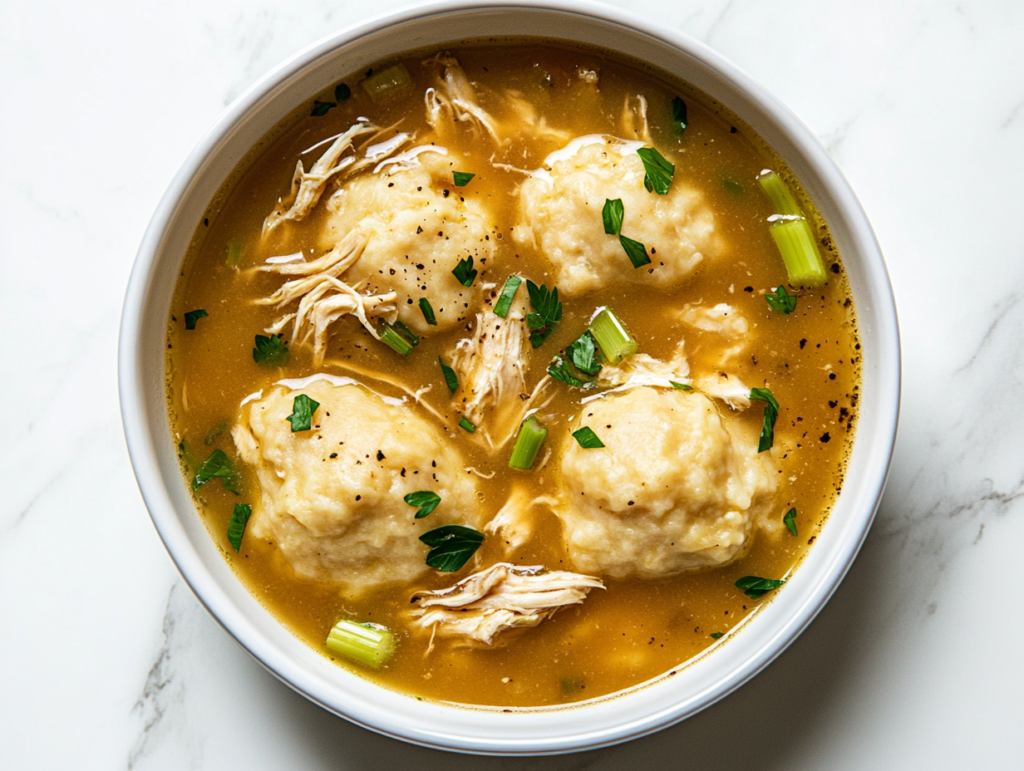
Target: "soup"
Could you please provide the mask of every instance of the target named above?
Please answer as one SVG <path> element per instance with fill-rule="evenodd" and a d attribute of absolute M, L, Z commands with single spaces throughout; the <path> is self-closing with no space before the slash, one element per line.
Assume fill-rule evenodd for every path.
<path fill-rule="evenodd" d="M 751 130 L 684 82 L 596 51 L 523 40 L 413 54 L 348 77 L 283 121 L 241 165 L 209 208 L 183 268 L 168 327 L 168 400 L 183 469 L 212 537 L 249 590 L 294 633 L 338 664 L 417 698 L 509 708 L 566 704 L 613 693 L 678 669 L 734 632 L 784 584 L 813 542 L 840 487 L 853 435 L 859 384 L 856 319 L 842 265 L 825 226 L 796 180 Z"/>

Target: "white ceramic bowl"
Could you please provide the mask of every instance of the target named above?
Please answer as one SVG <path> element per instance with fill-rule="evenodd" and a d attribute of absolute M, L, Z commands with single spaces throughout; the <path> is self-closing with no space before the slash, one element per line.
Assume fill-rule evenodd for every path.
<path fill-rule="evenodd" d="M 866 216 L 842 174 L 810 131 L 788 110 L 729 62 L 696 40 L 609 7 L 585 2 L 515 0 L 490 4 L 443 3 L 409 8 L 344 30 L 302 52 L 257 83 L 233 103 L 187 159 L 164 196 L 142 241 L 127 292 L 120 333 L 119 378 L 125 433 L 138 482 L 156 528 L 186 581 L 216 620 L 274 675 L 322 707 L 372 730 L 420 744 L 459 751 L 501 754 L 557 753 L 612 744 L 650 733 L 697 713 L 753 677 L 786 648 L 821 609 L 851 565 L 870 526 L 884 486 L 896 430 L 900 383 L 899 339 L 893 299 L 884 263 Z M 420 701 L 377 686 L 326 660 L 287 631 L 249 594 L 218 551 L 195 510 L 178 465 L 166 410 L 164 345 L 171 298 L 184 254 L 199 220 L 224 179 L 255 143 L 290 111 L 345 76 L 402 51 L 467 39 L 502 36 L 545 36 L 575 40 L 646 61 L 689 82 L 728 107 L 755 129 L 783 158 L 814 199 L 837 242 L 854 295 L 862 335 L 863 379 L 855 445 L 842 493 L 809 554 L 785 588 L 730 638 L 675 674 L 613 696 L 565 708 L 516 710 L 470 709 Z"/>

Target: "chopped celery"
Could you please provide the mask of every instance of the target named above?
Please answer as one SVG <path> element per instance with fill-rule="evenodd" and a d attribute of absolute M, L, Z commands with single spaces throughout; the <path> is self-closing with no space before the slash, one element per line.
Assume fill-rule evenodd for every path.
<path fill-rule="evenodd" d="M 393 327 L 387 326 L 383 331 L 381 335 L 381 341 L 403 356 L 409 356 L 413 349 L 413 344 L 399 333 Z"/>
<path fill-rule="evenodd" d="M 541 425 L 535 415 L 531 415 L 523 422 L 518 435 L 509 462 L 509 467 L 521 470 L 529 470 L 534 463 L 541 447 L 548 433 L 547 429 Z"/>
<path fill-rule="evenodd" d="M 238 239 L 232 239 L 228 242 L 227 249 L 227 255 L 225 261 L 228 267 L 236 268 L 240 263 L 245 251 L 245 242 Z"/>
<path fill-rule="evenodd" d="M 342 619 L 332 628 L 326 641 L 326 647 L 333 652 L 354 661 L 375 669 L 379 668 L 388 662 L 394 654 L 396 646 L 395 636 L 385 627 L 370 623 L 359 623 Z"/>
<path fill-rule="evenodd" d="M 789 283 L 795 286 L 805 285 L 816 286 L 825 283 L 827 276 L 809 224 L 804 218 L 775 221 L 771 224 L 770 231 L 783 258 L 789 277 Z"/>
<path fill-rule="evenodd" d="M 626 356 L 633 355 L 638 349 L 637 342 L 614 312 L 609 308 L 604 308 L 594 319 L 591 324 L 589 330 L 606 361 L 613 365 L 617 364 Z"/>
<path fill-rule="evenodd" d="M 404 65 L 399 63 L 372 75 L 360 83 L 374 102 L 376 102 L 395 91 L 412 84 L 411 78 L 408 71 Z"/>
<path fill-rule="evenodd" d="M 803 213 L 785 182 L 780 175 L 773 171 L 766 171 L 757 178 L 759 184 L 772 203 L 776 214 L 803 217 Z"/>

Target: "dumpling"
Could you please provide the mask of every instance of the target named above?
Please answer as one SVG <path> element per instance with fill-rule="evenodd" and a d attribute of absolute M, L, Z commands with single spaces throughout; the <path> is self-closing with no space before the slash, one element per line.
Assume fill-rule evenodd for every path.
<path fill-rule="evenodd" d="M 249 531 L 256 537 L 274 542 L 297 573 L 317 579 L 338 582 L 354 595 L 382 583 L 411 580 L 428 569 L 425 563 L 427 549 L 418 539 L 424 532 L 444 524 L 457 523 L 479 528 L 481 512 L 472 475 L 466 474 L 457 451 L 439 430 L 397 400 L 386 400 L 356 384 L 335 384 L 326 379 L 292 383 L 297 388 L 277 387 L 244 406 L 240 420 L 231 433 L 243 460 L 256 470 L 263 495 L 254 507 Z M 288 419 L 297 395 L 305 394 L 321 404 L 314 414 L 313 430 L 294 432 Z M 415 520 L 416 509 L 403 501 L 407 493 L 431 489 L 442 501 L 429 517 Z"/>
<path fill-rule="evenodd" d="M 523 184 L 519 195 L 524 223 L 514 231 L 518 239 L 533 243 L 555 265 L 557 286 L 565 297 L 579 296 L 616 282 L 629 281 L 664 288 L 677 286 L 693 272 L 705 257 L 717 251 L 714 216 L 699 193 L 686 185 L 678 171 L 667 196 L 646 191 L 644 166 L 636 150 L 644 144 L 601 135 L 579 137 L 546 158 L 543 169 L 533 173 Z M 635 270 L 617 237 L 605 233 L 601 212 L 607 199 L 622 199 L 624 210 L 622 234 L 645 245 L 652 260 L 650 264 Z"/>
<path fill-rule="evenodd" d="M 598 576 L 653 578 L 671 575 L 694 567 L 722 565 L 741 555 L 747 543 L 753 519 L 769 501 L 776 484 L 769 460 L 756 454 L 756 448 L 727 432 L 713 404 L 700 393 L 641 387 L 585 405 L 576 425 L 592 428 L 606 448 L 584 449 L 568 435 L 561 458 L 564 503 L 558 512 L 563 521 L 569 553 L 575 569 Z"/>
<path fill-rule="evenodd" d="M 447 156 L 428 146 L 425 151 L 410 155 L 421 147 L 384 161 L 384 168 L 351 180 L 332 195 L 328 202 L 329 213 L 321 237 L 322 246 L 331 247 L 354 234 L 363 245 L 361 254 L 343 276 L 346 282 L 365 294 L 380 295 L 392 291 L 397 293 L 398 317 L 418 334 L 450 329 L 470 318 L 481 303 L 484 283 L 479 277 L 470 288 L 463 285 L 452 272 L 461 260 L 473 257 L 475 270 L 484 271 L 494 251 L 492 219 L 483 200 L 454 187 L 452 174 L 459 166 Z M 417 302 L 426 297 L 435 313 L 437 326 L 429 326 Z"/>

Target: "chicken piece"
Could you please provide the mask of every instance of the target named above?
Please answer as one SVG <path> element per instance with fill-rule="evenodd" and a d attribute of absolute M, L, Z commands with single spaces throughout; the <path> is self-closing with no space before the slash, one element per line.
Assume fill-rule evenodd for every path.
<path fill-rule="evenodd" d="M 604 135 L 580 136 L 546 158 L 542 168 L 532 173 L 519 190 L 522 222 L 514 231 L 517 240 L 534 245 L 554 264 L 556 284 L 565 297 L 577 297 L 624 280 L 665 289 L 680 285 L 697 268 L 706 255 L 712 257 L 720 251 L 713 213 L 700 194 L 677 175 L 667 195 L 661 196 L 644 190 L 645 169 L 637 151 L 644 144 Z M 635 270 L 617 237 L 605 233 L 601 211 L 607 199 L 622 199 L 624 210 L 622 234 L 645 245 L 653 262 Z"/>
<path fill-rule="evenodd" d="M 677 315 L 680 321 L 698 330 L 722 336 L 732 344 L 728 346 L 716 346 L 722 350 L 718 360 L 720 366 L 725 366 L 746 350 L 749 328 L 749 324 L 746 318 L 732 306 L 726 303 L 720 303 L 711 307 L 687 303 L 681 308 Z"/>
<path fill-rule="evenodd" d="M 751 388 L 743 383 L 738 377 L 723 372 L 698 378 L 695 382 L 695 386 L 705 394 L 725 403 L 734 411 L 743 411 L 751 406 L 750 394 Z"/>
<path fill-rule="evenodd" d="M 617 365 L 604 365 L 597 377 L 597 384 L 618 391 L 645 386 L 673 387 L 673 383 L 687 385 L 691 384 L 689 365 L 684 350 L 684 341 L 680 340 L 673 355 L 668 361 L 663 361 L 642 353 L 638 353 L 625 358 Z"/>
<path fill-rule="evenodd" d="M 769 506 L 777 483 L 768 453 L 758 455 L 755 444 L 729 432 L 711 402 L 701 393 L 641 387 L 584 405 L 576 427 L 591 426 L 606 447 L 585 450 L 567 433 L 563 442 L 561 459 L 563 504 L 556 512 L 564 523 L 568 550 L 575 568 L 588 573 L 618 577 L 659 578 L 697 567 L 723 565 L 740 556 L 748 544 L 752 520 Z"/>
<path fill-rule="evenodd" d="M 423 629 L 432 629 L 435 634 L 464 638 L 467 644 L 474 642 L 492 645 L 496 635 L 507 630 L 536 626 L 563 607 L 582 603 L 592 588 L 604 588 L 602 582 L 596 578 L 564 571 L 546 572 L 543 566 L 517 566 L 507 563 L 499 563 L 460 581 L 448 589 L 418 593 L 411 600 L 419 605 L 413 612 L 417 625 Z"/>
<path fill-rule="evenodd" d="M 427 571 L 425 548 L 418 536 L 440 525 L 457 523 L 480 528 L 481 512 L 474 477 L 463 472 L 464 462 L 453 442 L 401 401 L 381 397 L 347 379 L 321 375 L 298 381 L 285 381 L 245 404 L 231 433 L 243 461 L 256 471 L 261 497 L 254 504 L 248 531 L 251 536 L 273 543 L 297 573 L 319 580 L 338 582 L 348 594 L 356 596 L 380 584 L 409 581 Z M 321 405 L 315 410 L 312 430 L 293 432 L 288 419 L 297 395 L 305 394 Z M 405 495 L 427 489 L 441 497 L 441 503 L 428 519 L 415 520 L 416 509 L 403 501 Z"/>
<path fill-rule="evenodd" d="M 425 99 L 428 123 L 440 137 L 444 137 L 451 125 L 457 122 L 467 123 L 478 131 L 482 130 L 491 136 L 496 143 L 500 144 L 502 140 L 491 115 L 479 106 L 475 89 L 457 60 L 449 52 L 442 52 L 426 61 L 425 64 L 436 66 L 439 70 L 437 88 L 428 88 L 425 93 Z"/>
<path fill-rule="evenodd" d="M 523 487 L 518 486 L 513 488 L 506 502 L 485 527 L 485 532 L 504 540 L 508 552 L 513 552 L 529 541 L 534 532 L 535 522 L 532 511 L 535 507 L 544 506 L 553 510 L 559 503 L 558 499 L 550 496 L 536 496 Z"/>

